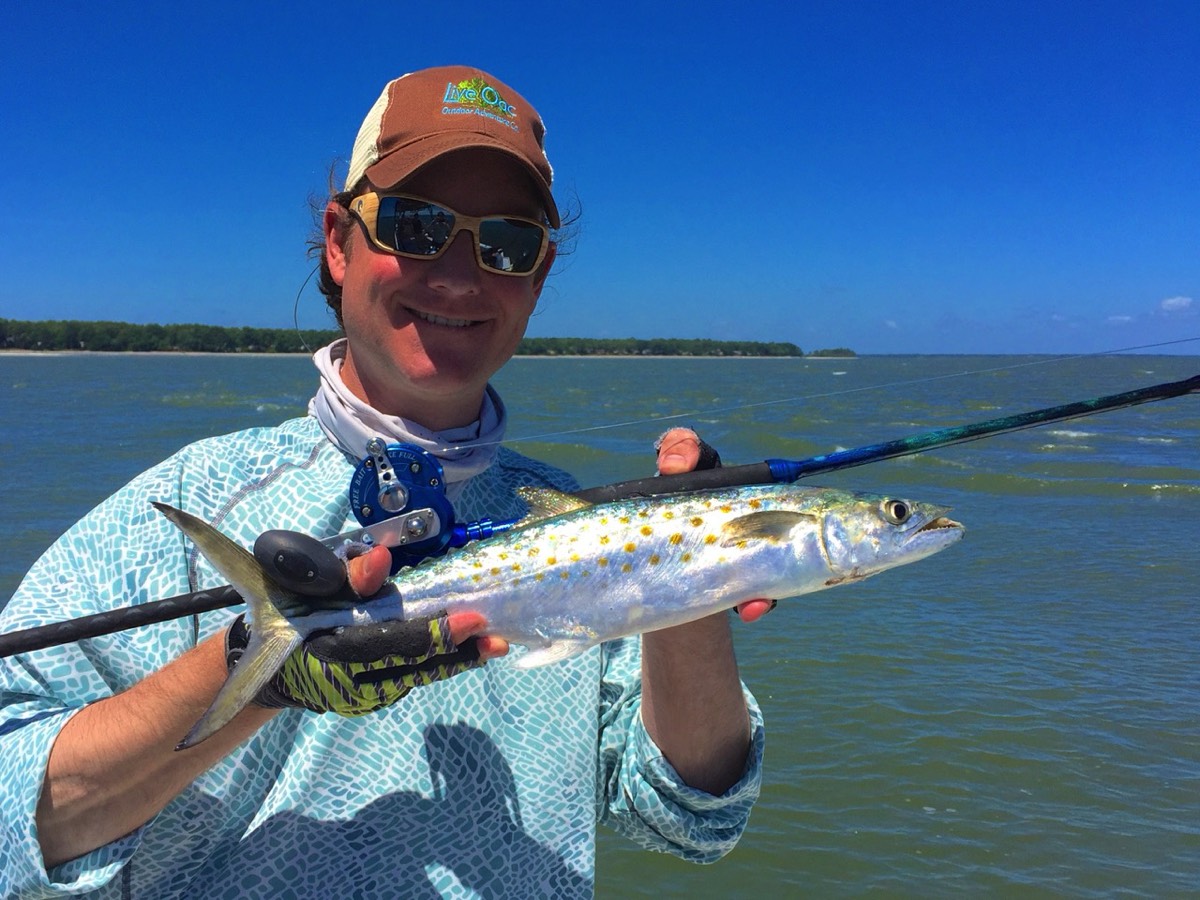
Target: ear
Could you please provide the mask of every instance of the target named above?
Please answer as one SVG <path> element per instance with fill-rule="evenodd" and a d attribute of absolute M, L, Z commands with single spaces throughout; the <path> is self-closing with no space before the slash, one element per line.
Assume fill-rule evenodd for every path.
<path fill-rule="evenodd" d="M 325 241 L 326 260 L 332 280 L 339 285 L 343 284 L 348 256 L 348 243 L 350 239 L 350 213 L 343 207 L 331 201 L 327 206 L 323 215 L 322 223 Z"/>
<path fill-rule="evenodd" d="M 557 248 L 557 244 L 553 241 L 549 241 L 545 257 L 542 262 L 538 271 L 535 275 L 533 284 L 534 300 L 538 299 L 543 288 L 556 256 Z"/>

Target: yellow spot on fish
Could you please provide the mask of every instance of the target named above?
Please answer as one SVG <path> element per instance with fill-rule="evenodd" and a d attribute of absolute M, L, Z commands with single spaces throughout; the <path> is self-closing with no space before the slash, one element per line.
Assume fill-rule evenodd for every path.
<path fill-rule="evenodd" d="M 544 581 L 544 573 L 538 572 L 535 576 L 535 580 L 538 582 Z"/>
<path fill-rule="evenodd" d="M 629 516 L 619 516 L 619 522 L 623 524 L 629 524 L 630 520 Z"/>
<path fill-rule="evenodd" d="M 561 571 L 560 576 L 561 580 L 567 580 L 570 574 L 569 570 L 565 569 Z"/>
<path fill-rule="evenodd" d="M 505 560 L 508 558 L 508 554 L 505 552 L 500 552 L 498 555 L 500 560 Z"/>
<path fill-rule="evenodd" d="M 705 537 L 704 542 L 706 545 L 710 545 L 716 543 L 717 539 L 716 535 L 710 534 Z"/>
<path fill-rule="evenodd" d="M 472 576 L 473 582 L 478 583 L 482 581 L 482 575 L 476 574 Z"/>
<path fill-rule="evenodd" d="M 572 552 L 570 555 L 570 560 L 572 563 L 576 563 L 580 561 L 580 557 L 578 553 Z"/>
<path fill-rule="evenodd" d="M 552 556 L 547 558 L 546 563 L 549 567 L 555 565 L 557 562 L 557 558 Z"/>
<path fill-rule="evenodd" d="M 636 543 L 631 542 L 624 544 L 624 551 L 628 553 L 633 553 L 637 550 Z"/>
<path fill-rule="evenodd" d="M 522 566 L 518 563 L 514 563 L 511 567 L 513 572 L 518 572 L 522 571 Z"/>
<path fill-rule="evenodd" d="M 540 550 L 536 547 L 531 547 L 528 552 L 529 557 L 533 558 L 539 555 Z"/>
<path fill-rule="evenodd" d="M 698 516 L 691 518 L 690 523 L 692 526 L 697 527 L 701 526 L 703 523 L 703 519 Z"/>
<path fill-rule="evenodd" d="M 649 558 L 649 563 L 652 565 L 656 565 L 660 563 L 660 558 L 658 554 L 652 554 Z"/>
<path fill-rule="evenodd" d="M 725 504 L 720 507 L 720 512 L 727 514 L 732 512 L 732 508 L 729 504 Z"/>
<path fill-rule="evenodd" d="M 608 535 L 602 535 L 599 541 L 601 545 L 606 545 L 609 543 L 610 539 Z"/>
<path fill-rule="evenodd" d="M 622 565 L 622 573 L 628 573 L 632 571 L 632 565 L 628 563 Z"/>
<path fill-rule="evenodd" d="M 686 552 L 681 555 L 681 561 L 685 563 L 691 561 L 692 555 L 690 552 Z"/>
<path fill-rule="evenodd" d="M 682 533 L 676 533 L 669 536 L 669 543 L 673 545 L 678 545 L 682 543 L 683 537 Z"/>
<path fill-rule="evenodd" d="M 649 512 L 645 510 L 638 511 L 638 518 L 649 518 Z"/>
<path fill-rule="evenodd" d="M 597 561 L 599 566 L 603 567 L 607 567 L 609 563 L 608 557 L 600 557 Z"/>
<path fill-rule="evenodd" d="M 753 509 L 757 509 L 761 508 L 762 504 L 760 500 L 756 499 L 751 499 L 748 505 Z"/>
<path fill-rule="evenodd" d="M 641 532 L 643 535 L 648 537 L 652 535 L 653 532 L 650 526 L 646 525 L 641 528 Z"/>
<path fill-rule="evenodd" d="M 490 571 L 490 573 L 493 577 L 499 575 L 501 570 L 497 567 L 493 567 Z"/>

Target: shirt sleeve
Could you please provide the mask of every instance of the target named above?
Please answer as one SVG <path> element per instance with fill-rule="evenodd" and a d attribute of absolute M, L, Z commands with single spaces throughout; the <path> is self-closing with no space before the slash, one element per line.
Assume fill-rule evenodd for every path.
<path fill-rule="evenodd" d="M 48 871 L 44 865 L 36 824 L 36 810 L 51 749 L 65 723 L 84 706 L 131 686 L 172 653 L 180 653 L 188 646 L 183 626 L 158 626 L 163 643 L 161 660 L 144 653 L 143 643 L 129 632 L 29 652 L 0 660 L 0 896 L 45 897 L 83 893 L 99 889 L 114 877 L 139 844 L 140 830 Z M 186 591 L 186 577 L 173 579 L 160 573 L 181 568 L 165 561 L 182 559 L 180 540 L 154 520 L 160 519 L 145 500 L 149 496 L 170 501 L 178 493 L 168 471 L 143 476 L 109 499 L 65 533 L 35 564 L 9 602 L 0 611 L 0 631 L 6 633 L 103 611 L 156 596 Z M 141 571 L 130 571 L 121 561 L 128 546 L 140 546 Z M 164 593 L 148 595 L 145 585 Z"/>
<path fill-rule="evenodd" d="M 743 685 L 751 721 L 752 739 L 746 766 L 739 781 L 718 797 L 687 785 L 663 755 L 641 723 L 640 643 L 635 637 L 606 643 L 601 693 L 599 790 L 600 820 L 644 848 L 671 853 L 693 862 L 713 863 L 734 848 L 746 827 L 751 809 L 760 794 L 762 763 L 765 741 L 762 714 L 755 699 Z"/>

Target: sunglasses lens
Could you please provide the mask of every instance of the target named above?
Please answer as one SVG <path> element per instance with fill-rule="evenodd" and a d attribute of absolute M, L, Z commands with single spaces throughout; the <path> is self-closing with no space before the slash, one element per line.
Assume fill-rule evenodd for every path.
<path fill-rule="evenodd" d="M 457 217 L 453 211 L 433 203 L 412 198 L 380 195 L 376 224 L 377 237 L 380 242 L 398 252 L 414 256 L 433 256 L 438 254 L 454 232 Z M 497 271 L 518 274 L 533 272 L 546 238 L 545 230 L 531 222 L 501 217 L 481 220 L 476 238 L 484 267 Z"/>
<path fill-rule="evenodd" d="M 419 256 L 438 254 L 454 229 L 454 213 L 436 205 L 399 197 L 386 197 L 381 197 L 376 227 L 378 238 L 385 244 L 400 252 Z"/>
<path fill-rule="evenodd" d="M 525 274 L 532 271 L 537 262 L 545 237 L 543 229 L 531 223 L 513 219 L 497 218 L 483 220 L 480 225 L 479 244 L 480 254 L 485 266 L 500 271 Z"/>

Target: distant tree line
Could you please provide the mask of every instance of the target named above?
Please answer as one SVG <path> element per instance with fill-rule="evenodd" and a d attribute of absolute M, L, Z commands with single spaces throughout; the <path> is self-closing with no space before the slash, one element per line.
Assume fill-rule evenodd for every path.
<path fill-rule="evenodd" d="M 334 339 L 339 333 L 333 330 L 306 330 L 216 326 L 196 324 L 163 325 L 97 321 L 20 321 L 0 319 L 0 347 L 10 349 L 39 350 L 77 350 L 117 352 L 139 351 L 234 352 L 293 353 L 320 346 Z"/>
<path fill-rule="evenodd" d="M 322 346 L 340 336 L 337 330 L 307 330 L 217 326 L 194 324 L 166 325 L 87 321 L 20 321 L 0 318 L 0 348 L 50 351 L 153 352 L 158 351 L 235 353 L 240 352 L 295 353 Z M 798 357 L 804 355 L 796 344 L 785 342 L 729 341 L 702 339 L 662 339 L 524 338 L 516 353 L 526 356 L 594 356 Z M 837 351 L 836 355 L 853 355 L 852 351 Z M 833 356 L 836 351 L 820 351 Z"/>
<path fill-rule="evenodd" d="M 846 348 L 839 347 L 837 348 L 828 348 L 811 351 L 808 355 L 811 357 L 855 357 L 857 354 L 853 350 Z"/>
<path fill-rule="evenodd" d="M 518 354 L 528 356 L 578 355 L 631 356 L 701 356 L 705 357 L 738 356 L 771 357 L 798 357 L 804 355 L 796 344 L 783 342 L 727 341 L 704 339 L 640 339 L 632 338 L 610 339 L 580 338 L 525 338 L 519 346 Z"/>

